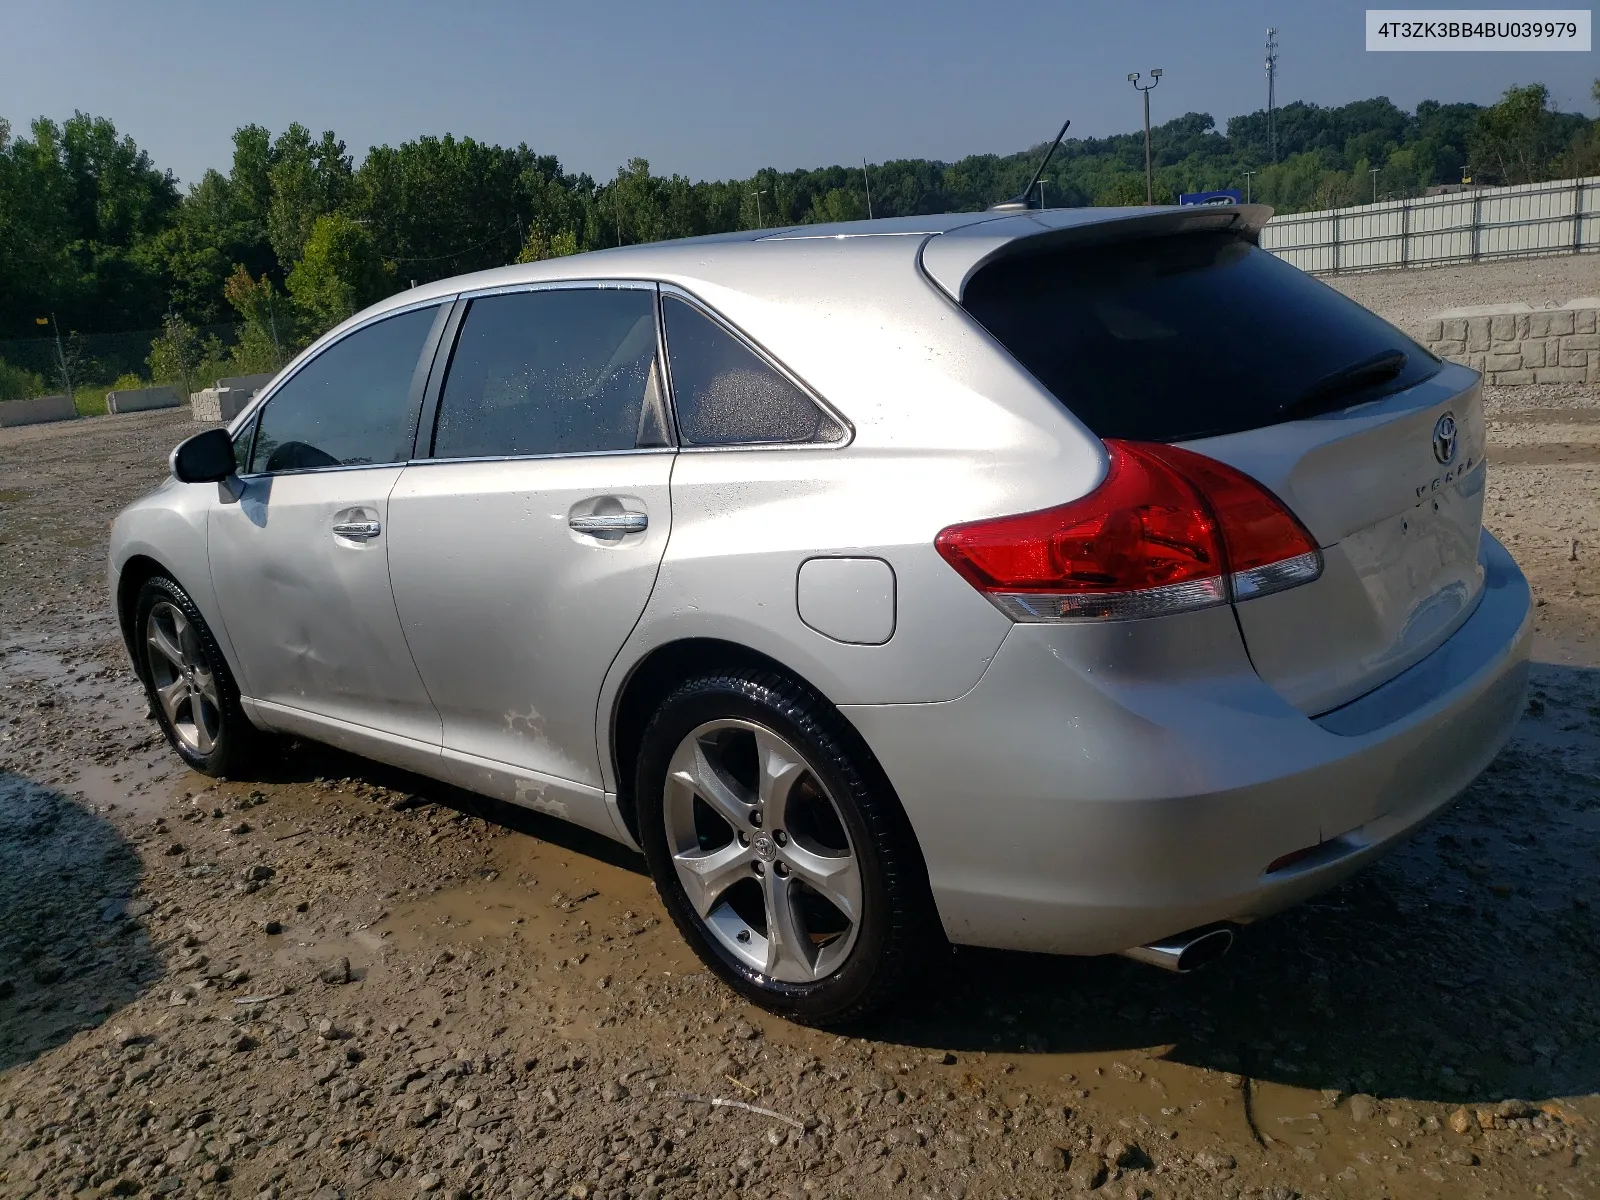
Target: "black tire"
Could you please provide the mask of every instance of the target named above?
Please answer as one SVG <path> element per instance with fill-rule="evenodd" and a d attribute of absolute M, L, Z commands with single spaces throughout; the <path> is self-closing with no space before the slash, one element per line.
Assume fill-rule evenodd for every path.
<path fill-rule="evenodd" d="M 772 1012 L 806 1024 L 833 1025 L 856 1021 L 894 1001 L 945 945 L 936 918 L 924 864 L 910 825 L 883 771 L 860 736 L 831 705 L 810 690 L 781 675 L 752 668 L 702 676 L 684 681 L 665 698 L 643 732 L 636 774 L 636 812 L 643 848 L 660 897 L 686 941 L 713 971 L 745 997 Z M 669 845 L 667 775 L 674 755 L 696 730 L 721 721 L 747 722 L 773 732 L 800 752 L 842 821 L 859 873 L 861 905 L 850 948 L 836 969 L 812 982 L 783 982 L 742 961 L 707 928 L 680 881 Z"/>
<path fill-rule="evenodd" d="M 155 575 L 143 584 L 136 599 L 133 630 L 138 672 L 146 688 L 151 711 L 173 749 L 194 770 L 213 777 L 241 777 L 258 761 L 268 737 L 249 722 L 239 703 L 239 689 L 207 623 L 183 588 L 168 576 Z M 190 679 L 207 680 L 215 701 L 199 696 L 196 689 L 190 689 L 195 701 L 202 704 L 205 715 L 180 705 L 176 723 L 159 693 L 162 683 L 184 673 L 150 641 L 152 614 L 160 620 L 171 616 L 173 609 L 183 617 L 183 646 L 195 669 Z"/>

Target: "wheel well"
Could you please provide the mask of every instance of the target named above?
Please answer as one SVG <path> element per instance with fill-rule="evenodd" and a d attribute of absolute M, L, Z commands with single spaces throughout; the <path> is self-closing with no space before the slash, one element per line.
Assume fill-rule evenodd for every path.
<path fill-rule="evenodd" d="M 154 559 L 141 555 L 134 555 L 123 566 L 118 577 L 116 608 L 120 629 L 136 673 L 143 679 L 142 656 L 137 652 L 134 625 L 136 615 L 135 608 L 140 590 L 149 579 L 157 575 L 170 575 L 166 568 Z"/>
<path fill-rule="evenodd" d="M 638 839 L 633 790 L 635 769 L 643 732 L 660 704 L 676 686 L 691 675 L 743 668 L 776 671 L 822 695 L 820 691 L 788 666 L 768 656 L 735 643 L 709 638 L 682 639 L 655 649 L 636 665 L 615 702 L 611 746 L 618 787 L 618 807 L 631 833 Z"/>

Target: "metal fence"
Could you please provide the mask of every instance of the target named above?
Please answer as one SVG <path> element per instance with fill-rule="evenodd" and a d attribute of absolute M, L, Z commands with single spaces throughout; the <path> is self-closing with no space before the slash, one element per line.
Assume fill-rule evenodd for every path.
<path fill-rule="evenodd" d="M 1274 217 L 1263 230 L 1260 246 L 1310 273 L 1332 273 L 1404 266 L 1468 262 L 1507 257 L 1600 251 L 1600 176 L 1552 182 L 1470 190 L 1443 195 Z"/>

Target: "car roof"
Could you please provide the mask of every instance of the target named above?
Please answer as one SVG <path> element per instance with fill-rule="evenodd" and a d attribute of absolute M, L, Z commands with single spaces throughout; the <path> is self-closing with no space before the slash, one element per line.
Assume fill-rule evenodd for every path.
<path fill-rule="evenodd" d="M 906 259 L 918 260 L 929 277 L 958 302 L 965 285 L 982 265 L 1025 244 L 1031 249 L 1101 237 L 1152 234 L 1190 228 L 1231 228 L 1253 237 L 1273 212 L 1264 205 L 1106 207 L 942 214 L 747 230 L 600 250 L 451 277 L 403 291 L 357 315 L 351 322 L 363 322 L 382 312 L 469 291 L 508 289 L 539 283 L 616 279 L 672 281 L 692 291 L 700 283 L 715 291 L 769 289 L 774 300 L 783 296 L 786 274 L 797 267 L 794 253 L 773 256 L 784 264 L 769 274 L 750 270 L 766 248 L 803 251 L 805 243 L 826 243 L 827 252 L 810 265 L 839 273 L 841 286 L 861 287 L 861 270 L 870 261 L 881 263 L 885 245 L 902 242 Z"/>

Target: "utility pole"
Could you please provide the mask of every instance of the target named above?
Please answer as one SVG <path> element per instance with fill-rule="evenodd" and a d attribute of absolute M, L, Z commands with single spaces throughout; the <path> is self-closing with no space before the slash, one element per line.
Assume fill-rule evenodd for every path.
<path fill-rule="evenodd" d="M 1265 68 L 1268 85 L 1268 97 L 1269 131 L 1271 147 L 1271 161 L 1275 164 L 1278 160 L 1278 148 L 1275 121 L 1275 88 L 1278 59 L 1278 44 L 1276 38 L 1278 30 L 1274 27 L 1268 27 L 1265 58 Z"/>
<path fill-rule="evenodd" d="M 52 310 L 50 319 L 54 332 L 59 362 L 68 398 L 75 400 L 75 396 L 72 384 L 69 364 L 65 355 L 61 336 L 59 323 L 57 319 L 56 312 Z"/>
<path fill-rule="evenodd" d="M 1039 180 L 1040 202 L 1039 207 L 1041 211 L 1046 207 L 1045 200 L 1045 190 L 1047 181 L 1042 178 Z"/>
<path fill-rule="evenodd" d="M 1151 69 L 1151 83 L 1141 86 L 1140 81 L 1140 73 L 1130 73 L 1127 78 L 1143 96 L 1145 152 L 1147 194 L 1146 205 L 1153 205 L 1153 180 L 1151 146 L 1149 104 L 1149 92 L 1157 86 L 1163 73 L 1161 69 Z"/>
<path fill-rule="evenodd" d="M 762 215 L 761 199 L 761 195 L 765 194 L 766 189 L 758 189 L 748 193 L 755 198 L 758 211 L 758 227 L 764 228 L 764 219 Z"/>
<path fill-rule="evenodd" d="M 1372 202 L 1376 203 L 1378 199 L 1378 176 L 1382 168 L 1370 168 L 1369 173 L 1372 177 Z"/>
<path fill-rule="evenodd" d="M 1253 175 L 1260 172 L 1254 170 L 1247 170 L 1243 172 L 1246 179 L 1246 203 L 1251 202 L 1251 180 Z"/>
<path fill-rule="evenodd" d="M 870 177 L 866 160 L 863 156 L 863 173 L 866 192 L 866 199 L 868 210 L 868 220 L 873 219 L 873 211 L 870 187 Z"/>

